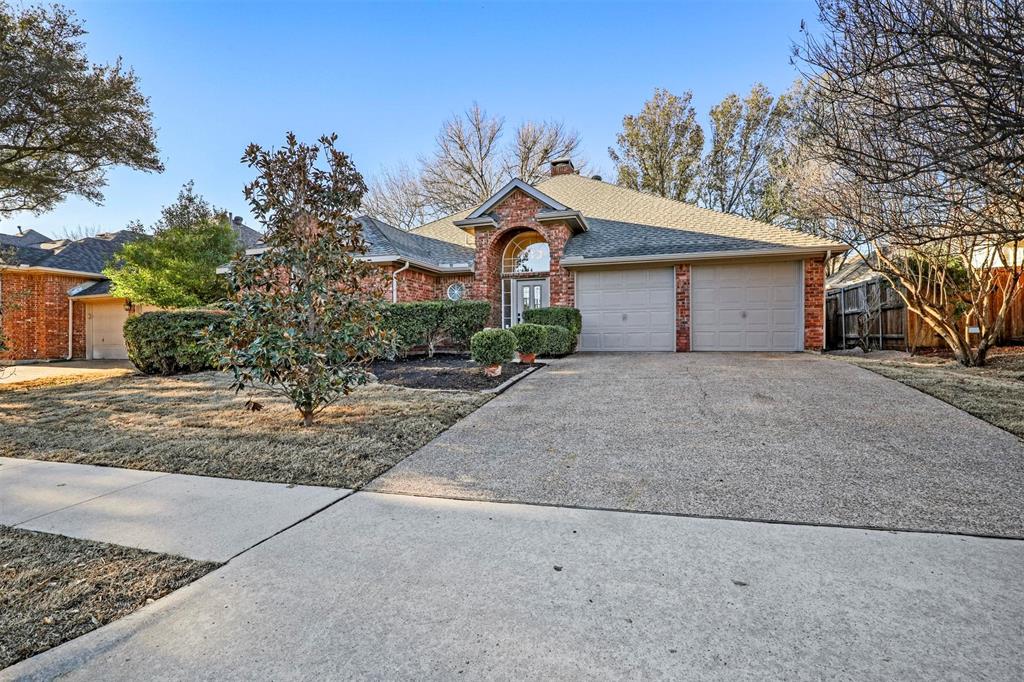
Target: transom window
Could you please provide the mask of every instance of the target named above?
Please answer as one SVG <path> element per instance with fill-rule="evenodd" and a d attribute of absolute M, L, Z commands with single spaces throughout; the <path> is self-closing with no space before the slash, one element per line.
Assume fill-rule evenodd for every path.
<path fill-rule="evenodd" d="M 502 260 L 502 273 L 527 273 L 548 272 L 550 268 L 550 248 L 541 235 L 535 232 L 524 232 L 515 236 L 505 248 Z"/>

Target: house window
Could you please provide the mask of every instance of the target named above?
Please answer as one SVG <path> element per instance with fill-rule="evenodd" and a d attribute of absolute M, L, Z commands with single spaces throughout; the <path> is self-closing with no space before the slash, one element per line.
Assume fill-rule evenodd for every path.
<path fill-rule="evenodd" d="M 447 296 L 450 301 L 458 301 L 462 299 L 465 294 L 466 288 L 464 284 L 460 282 L 456 282 L 449 285 L 447 289 Z"/>
<path fill-rule="evenodd" d="M 550 251 L 548 245 L 537 232 L 523 232 L 513 238 L 505 248 L 502 260 L 502 273 L 508 274 L 515 273 L 531 273 L 548 272 L 550 268 Z"/>

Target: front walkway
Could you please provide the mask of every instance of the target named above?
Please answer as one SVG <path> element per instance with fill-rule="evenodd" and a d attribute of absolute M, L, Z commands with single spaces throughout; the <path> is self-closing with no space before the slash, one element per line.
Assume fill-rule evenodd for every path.
<path fill-rule="evenodd" d="M 13 667 L 0 677 L 52 679 L 672 679 L 1023 679 L 1024 607 L 1019 588 L 1024 543 L 1008 540 L 783 525 L 358 493 L 271 539 L 196 582 L 123 619 Z"/>
<path fill-rule="evenodd" d="M 1018 438 L 932 397 L 848 363 L 809 354 L 723 353 L 594 354 L 575 355 L 533 374 L 499 399 L 488 403 L 368 485 L 372 491 L 430 496 L 849 526 L 1024 536 L 1024 447 Z"/>
<path fill-rule="evenodd" d="M 223 562 L 349 494 L 348 490 L 308 486 L 297 486 L 33 460 L 0 458 L 0 524 L 184 556 L 194 559 Z"/>

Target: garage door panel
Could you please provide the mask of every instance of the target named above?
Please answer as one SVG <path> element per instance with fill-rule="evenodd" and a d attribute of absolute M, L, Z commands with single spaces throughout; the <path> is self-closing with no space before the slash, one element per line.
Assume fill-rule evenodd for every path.
<path fill-rule="evenodd" d="M 802 285 L 799 260 L 765 264 L 694 266 L 691 271 L 693 310 L 691 317 L 692 332 L 691 337 L 693 350 L 799 350 L 802 337 Z"/>
<path fill-rule="evenodd" d="M 583 317 L 583 328 L 580 339 L 580 350 L 599 351 L 675 350 L 675 285 L 674 268 L 654 268 L 648 269 L 593 271 L 582 271 L 577 274 L 576 288 L 578 306 Z"/>

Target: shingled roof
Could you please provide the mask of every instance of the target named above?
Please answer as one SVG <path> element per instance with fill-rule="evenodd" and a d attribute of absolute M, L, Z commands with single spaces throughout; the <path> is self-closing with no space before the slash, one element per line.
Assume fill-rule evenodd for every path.
<path fill-rule="evenodd" d="M 124 230 L 116 232 L 100 234 L 95 236 L 77 240 L 63 240 L 56 242 L 48 242 L 40 246 L 16 247 L 14 257 L 6 264 L 49 268 L 102 275 L 102 271 L 121 247 L 126 243 L 143 236 L 131 231 Z"/>
<path fill-rule="evenodd" d="M 565 247 L 565 258 L 611 258 L 671 254 L 696 254 L 727 251 L 762 251 L 804 249 L 842 250 L 844 245 L 794 230 L 700 207 L 687 203 L 664 198 L 573 174 L 564 174 L 536 183 L 536 188 L 564 205 L 581 212 L 586 219 L 588 230 L 572 237 Z M 416 228 L 413 233 L 472 247 L 472 237 L 453 223 L 469 215 L 473 208 Z"/>
<path fill-rule="evenodd" d="M 380 259 L 392 258 L 414 260 L 420 264 L 431 265 L 446 269 L 471 266 L 474 260 L 474 253 L 473 249 L 446 241 L 404 231 L 394 227 L 380 220 L 365 215 L 357 218 L 363 228 L 364 238 L 368 247 L 367 256 Z"/>

